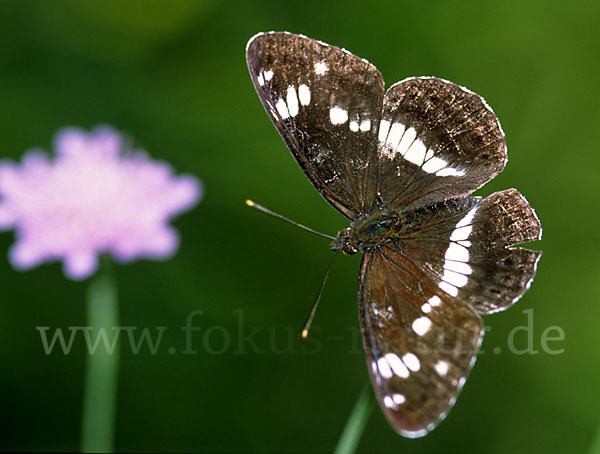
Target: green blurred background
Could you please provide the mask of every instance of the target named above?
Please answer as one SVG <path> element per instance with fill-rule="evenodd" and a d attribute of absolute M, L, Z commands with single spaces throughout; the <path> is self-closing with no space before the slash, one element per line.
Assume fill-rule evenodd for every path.
<path fill-rule="evenodd" d="M 356 280 L 359 256 L 338 259 L 324 293 L 311 341 L 302 344 L 297 335 L 311 305 L 330 255 L 327 242 L 244 207 L 245 197 L 332 235 L 347 223 L 323 201 L 298 168 L 264 112 L 248 76 L 244 54 L 246 41 L 258 31 L 289 30 L 344 47 L 376 64 L 389 84 L 411 75 L 435 75 L 464 85 L 484 96 L 500 118 L 508 139 L 509 159 L 507 170 L 478 192 L 483 195 L 516 186 L 534 206 L 544 226 L 544 241 L 533 246 L 544 250 L 534 286 L 510 311 L 484 318 L 490 329 L 477 364 L 455 408 L 435 431 L 421 440 L 406 440 L 394 433 L 378 409 L 374 411 L 360 444 L 361 452 L 587 452 L 592 444 L 600 416 L 599 305 L 599 149 L 600 100 L 598 87 L 600 31 L 598 2 L 522 1 L 338 2 L 311 1 L 231 2 L 180 0 L 0 2 L 0 155 L 17 160 L 31 146 L 50 147 L 53 133 L 64 125 L 92 126 L 105 122 L 130 133 L 150 154 L 202 179 L 207 193 L 201 205 L 175 222 L 182 235 L 182 247 L 174 259 L 165 263 L 143 261 L 118 268 L 121 325 L 142 328 L 168 327 L 155 356 L 145 348 L 136 356 L 125 342 L 122 349 L 115 447 L 122 451 L 330 452 L 367 377 L 357 331 Z M 36 326 L 63 328 L 85 325 L 84 298 L 86 284 L 67 281 L 56 263 L 25 273 L 15 272 L 4 257 L 0 261 L 0 450 L 78 450 L 85 347 L 78 339 L 70 355 L 44 353 Z M 533 309 L 533 343 L 537 351 L 545 328 L 560 325 L 567 338 L 549 345 L 565 350 L 561 355 L 509 353 L 506 339 L 513 328 L 527 323 L 526 309 Z M 182 355 L 186 339 L 181 329 L 191 311 L 200 310 L 193 323 L 203 329 L 193 334 L 194 354 Z M 7 251 L 13 240 L 12 233 L 1 233 L 0 251 Z M 522 331 L 515 339 L 523 349 L 528 340 Z"/>

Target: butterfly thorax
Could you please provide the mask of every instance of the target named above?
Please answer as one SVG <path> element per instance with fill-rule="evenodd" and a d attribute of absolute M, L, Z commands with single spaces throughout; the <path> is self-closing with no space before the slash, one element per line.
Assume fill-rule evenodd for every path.
<path fill-rule="evenodd" d="M 350 255 L 359 252 L 371 251 L 387 242 L 392 240 L 400 235 L 403 225 L 401 213 L 390 209 L 386 206 L 375 210 L 367 215 L 361 217 L 356 220 L 347 228 L 340 231 L 336 239 L 332 244 L 332 249 L 337 250 L 341 250 L 345 253 Z"/>

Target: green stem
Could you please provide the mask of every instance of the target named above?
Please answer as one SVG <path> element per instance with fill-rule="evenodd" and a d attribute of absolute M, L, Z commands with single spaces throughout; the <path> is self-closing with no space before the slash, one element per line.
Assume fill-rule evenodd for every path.
<path fill-rule="evenodd" d="M 363 389 L 347 421 L 334 452 L 336 454 L 350 454 L 355 452 L 369 418 L 374 401 L 373 393 L 369 382 Z"/>
<path fill-rule="evenodd" d="M 600 454 L 600 424 L 599 424 L 593 440 L 591 446 L 591 450 L 590 448 L 589 454 Z"/>
<path fill-rule="evenodd" d="M 118 326 L 118 308 L 117 285 L 110 265 L 107 261 L 102 263 L 100 269 L 90 282 L 87 293 L 87 325 L 93 328 L 89 333 L 93 343 L 100 338 L 105 342 L 98 342 L 96 351 L 88 351 L 85 374 L 81 435 L 81 452 L 113 452 L 114 426 L 116 405 L 119 353 L 117 342 L 111 343 L 117 333 L 113 328 Z M 102 336 L 102 330 L 106 336 Z"/>

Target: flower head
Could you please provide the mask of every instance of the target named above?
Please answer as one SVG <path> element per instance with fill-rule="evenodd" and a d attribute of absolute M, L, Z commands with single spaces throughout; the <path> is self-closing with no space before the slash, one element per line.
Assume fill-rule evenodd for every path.
<path fill-rule="evenodd" d="M 9 253 L 10 261 L 16 269 L 28 269 L 46 261 L 63 260 L 65 274 L 72 279 L 82 279 L 94 273 L 98 265 L 98 254 L 109 253 L 118 261 L 127 262 L 142 257 L 161 259 L 170 257 L 178 248 L 178 233 L 168 224 L 171 217 L 194 206 L 202 196 L 200 182 L 192 176 L 175 176 L 170 166 L 163 162 L 151 160 L 143 151 L 128 149 L 122 136 L 111 127 L 101 126 L 89 133 L 75 128 L 62 129 L 56 136 L 54 146 L 57 155 L 52 160 L 40 150 L 31 150 L 24 157 L 21 164 L 0 161 L 0 230 L 15 229 L 16 241 Z"/>

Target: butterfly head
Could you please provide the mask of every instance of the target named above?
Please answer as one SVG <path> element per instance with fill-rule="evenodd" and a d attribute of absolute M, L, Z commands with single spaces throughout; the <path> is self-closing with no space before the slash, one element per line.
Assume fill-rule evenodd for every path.
<path fill-rule="evenodd" d="M 340 250 L 346 254 L 351 255 L 357 253 L 359 250 L 357 246 L 358 244 L 358 239 L 356 231 L 351 227 L 349 227 L 340 231 L 339 231 L 336 239 L 331 245 L 332 250 Z"/>

